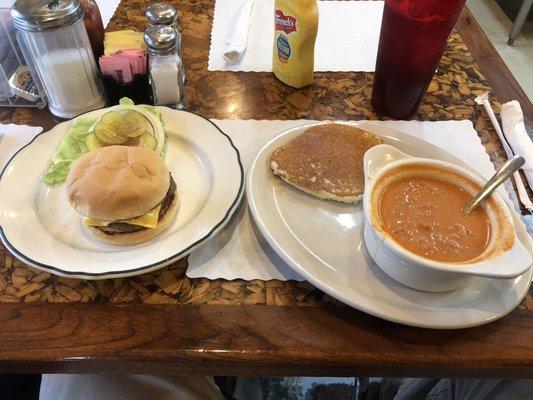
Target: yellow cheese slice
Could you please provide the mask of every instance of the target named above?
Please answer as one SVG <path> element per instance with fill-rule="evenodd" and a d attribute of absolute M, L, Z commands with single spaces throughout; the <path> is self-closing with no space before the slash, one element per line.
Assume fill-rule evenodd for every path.
<path fill-rule="evenodd" d="M 145 214 L 141 216 L 121 221 L 129 224 L 134 225 L 142 226 L 148 228 L 154 228 L 157 226 L 161 204 L 160 204 Z"/>
<path fill-rule="evenodd" d="M 127 223 L 128 224 L 141 226 L 147 228 L 154 228 L 157 226 L 161 205 L 160 204 L 145 214 L 141 216 L 129 219 L 118 221 L 117 222 Z M 114 221 L 107 221 L 91 218 L 86 216 L 83 220 L 84 225 L 89 226 L 107 226 Z"/>

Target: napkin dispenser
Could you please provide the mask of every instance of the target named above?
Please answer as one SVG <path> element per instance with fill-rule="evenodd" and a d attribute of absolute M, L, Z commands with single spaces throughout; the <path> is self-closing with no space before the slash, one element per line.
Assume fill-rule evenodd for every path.
<path fill-rule="evenodd" d="M 17 30 L 12 23 L 9 7 L 2 7 L 0 4 L 0 107 L 31 107 L 44 108 L 47 104 L 42 85 L 31 61 L 31 58 L 26 56 L 27 53 L 21 40 L 19 44 Z"/>

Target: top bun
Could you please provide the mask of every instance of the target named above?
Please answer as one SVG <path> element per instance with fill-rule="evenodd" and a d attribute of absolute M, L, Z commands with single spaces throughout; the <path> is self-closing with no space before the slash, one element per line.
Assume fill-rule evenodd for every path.
<path fill-rule="evenodd" d="M 109 221 L 114 221 L 136 217 L 144 214 L 162 202 L 169 188 L 170 178 L 168 169 L 162 158 L 155 152 L 146 148 L 126 146 L 107 146 L 87 153 L 73 163 L 67 179 L 67 194 L 69 202 L 76 211 L 84 216 Z"/>

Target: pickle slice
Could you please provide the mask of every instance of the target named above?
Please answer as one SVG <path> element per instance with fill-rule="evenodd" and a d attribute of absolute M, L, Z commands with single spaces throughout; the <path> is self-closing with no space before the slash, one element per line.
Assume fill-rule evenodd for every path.
<path fill-rule="evenodd" d="M 94 128 L 94 133 L 97 139 L 106 144 L 115 145 L 122 144 L 128 140 L 128 138 L 134 138 L 142 135 L 148 128 L 148 123 L 146 117 L 137 111 L 129 110 L 125 112 L 111 111 L 103 115 Z"/>
<path fill-rule="evenodd" d="M 129 137 L 136 137 L 142 135 L 147 129 L 147 121 L 145 117 L 140 113 L 134 110 L 130 110 L 123 114 L 122 113 L 122 118 L 123 118 L 121 127 L 123 134 Z"/>
<path fill-rule="evenodd" d="M 141 147 L 145 147 L 150 149 L 154 151 L 157 146 L 157 141 L 154 137 L 154 136 L 147 132 L 144 132 L 139 138 L 139 146 Z"/>
<path fill-rule="evenodd" d="M 103 147 L 103 143 L 94 135 L 96 134 L 90 134 L 85 137 L 85 146 L 86 144 L 88 150 L 91 151 L 101 147 Z"/>
<path fill-rule="evenodd" d="M 103 115 L 99 121 L 94 128 L 94 133 L 97 139 L 105 144 L 116 145 L 124 143 L 128 139 L 127 135 L 123 134 L 122 127 L 123 118 L 121 113 L 112 111 Z"/>

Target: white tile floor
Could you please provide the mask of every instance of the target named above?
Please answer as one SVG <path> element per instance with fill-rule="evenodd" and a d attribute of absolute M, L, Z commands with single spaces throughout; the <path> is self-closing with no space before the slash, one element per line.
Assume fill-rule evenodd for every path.
<path fill-rule="evenodd" d="M 467 0 L 467 5 L 482 28 L 500 55 L 531 101 L 533 102 L 533 22 L 526 22 L 520 34 L 512 47 L 506 44 L 513 23 L 499 7 L 494 0 Z"/>

